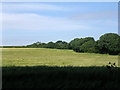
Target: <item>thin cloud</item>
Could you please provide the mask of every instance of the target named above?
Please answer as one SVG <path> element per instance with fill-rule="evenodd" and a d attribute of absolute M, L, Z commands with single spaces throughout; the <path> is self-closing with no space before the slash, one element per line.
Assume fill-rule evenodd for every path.
<path fill-rule="evenodd" d="M 64 18 L 57 18 L 59 17 L 55 18 L 56 17 L 43 16 L 35 14 L 3 14 L 3 29 L 7 30 L 11 29 L 9 30 L 81 30 L 88 29 L 91 27 L 81 24 L 83 23 L 78 22 L 80 23 Z"/>
<path fill-rule="evenodd" d="M 14 13 L 18 12 L 16 13 L 24 12 L 28 12 L 37 11 L 37 12 L 41 10 L 46 10 L 59 11 L 64 11 L 65 9 L 65 8 L 55 5 L 42 3 L 37 4 L 39 3 L 3 3 L 2 7 L 3 5 L 3 12 L 6 13 Z"/>
<path fill-rule="evenodd" d="M 102 12 L 95 12 L 89 13 L 85 13 L 74 15 L 70 18 L 75 19 L 88 20 L 98 20 L 105 19 L 103 20 L 108 19 L 116 19 L 118 16 L 117 17 L 118 13 L 117 11 L 104 11 Z"/>

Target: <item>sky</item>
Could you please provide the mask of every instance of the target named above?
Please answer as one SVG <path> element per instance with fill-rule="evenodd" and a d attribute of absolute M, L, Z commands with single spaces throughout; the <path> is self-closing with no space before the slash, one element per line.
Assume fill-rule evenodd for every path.
<path fill-rule="evenodd" d="M 69 42 L 75 38 L 94 37 L 95 40 L 98 40 L 100 36 L 106 33 L 118 33 L 118 3 L 116 2 L 33 2 L 15 2 L 5 2 L 7 3 L 2 3 L 2 13 L 0 13 L 1 16 L 2 14 L 2 18 L 0 18 L 2 21 L 2 34 L 3 40 L 2 45 L 9 46 L 14 45 L 12 46 L 21 45 L 28 45 L 37 42 L 37 41 L 46 43 L 51 41 L 55 42 L 59 40 L 61 40 Z"/>

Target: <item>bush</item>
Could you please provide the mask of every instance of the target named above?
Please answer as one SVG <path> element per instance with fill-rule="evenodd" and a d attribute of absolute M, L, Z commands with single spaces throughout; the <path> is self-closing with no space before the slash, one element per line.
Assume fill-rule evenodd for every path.
<path fill-rule="evenodd" d="M 79 38 L 81 39 L 77 38 L 73 40 L 69 43 L 69 48 L 72 49 L 77 52 L 84 52 L 84 51 L 80 49 L 80 46 L 86 42 L 91 40 L 95 40 L 91 37 L 88 37 L 84 38 Z"/>
<path fill-rule="evenodd" d="M 97 51 L 95 48 L 95 41 L 93 40 L 91 40 L 86 42 L 80 46 L 80 50 L 84 52 L 92 53 L 96 53 Z"/>
<path fill-rule="evenodd" d="M 55 43 L 56 47 L 54 48 L 61 49 L 68 49 L 68 43 L 64 41 L 58 41 Z"/>
<path fill-rule="evenodd" d="M 99 38 L 101 39 L 97 41 L 97 46 L 96 47 L 99 51 L 101 53 L 107 53 L 111 55 L 118 55 L 116 54 L 120 53 L 120 42 L 119 44 L 120 40 L 120 36 L 117 34 L 112 33 L 108 33 L 103 35 Z"/>

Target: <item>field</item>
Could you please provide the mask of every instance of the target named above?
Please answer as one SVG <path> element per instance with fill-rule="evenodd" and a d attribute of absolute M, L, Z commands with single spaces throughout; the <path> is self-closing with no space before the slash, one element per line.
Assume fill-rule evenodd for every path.
<path fill-rule="evenodd" d="M 3 62 L 2 71 L 3 77 L 2 82 L 3 90 L 6 88 L 56 88 L 64 89 L 69 88 L 100 88 L 98 89 L 113 88 L 120 89 L 119 84 L 120 86 L 120 68 L 115 68 L 109 69 L 104 66 L 109 63 L 109 61 L 113 63 L 114 61 L 117 65 L 118 60 L 118 56 L 103 54 L 78 53 L 74 52 L 71 50 L 65 50 L 51 49 L 47 49 L 39 48 L 41 49 L 35 48 L 4 48 L 3 51 L 3 57 L 2 64 Z"/>
<path fill-rule="evenodd" d="M 116 63 L 117 66 L 118 63 L 118 56 L 116 55 L 117 56 L 113 55 L 101 54 L 81 53 L 77 53 L 71 50 L 66 50 L 54 49 L 34 48 L 6 48 L 8 49 L 3 49 L 3 58 L 2 65 L 5 66 L 37 66 L 41 65 L 54 66 L 104 66 L 108 64 L 108 62 Z"/>

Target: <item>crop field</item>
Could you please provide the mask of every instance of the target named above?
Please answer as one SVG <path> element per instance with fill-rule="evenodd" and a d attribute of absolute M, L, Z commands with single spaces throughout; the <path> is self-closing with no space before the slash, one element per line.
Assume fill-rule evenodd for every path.
<path fill-rule="evenodd" d="M 118 63 L 118 56 L 116 55 L 99 54 L 89 53 L 77 53 L 71 50 L 67 50 L 53 49 L 37 48 L 4 48 L 2 51 L 2 65 L 5 66 L 37 66 L 41 65 L 54 66 L 104 66 L 108 64 L 108 62 L 116 63 L 117 66 Z"/>
<path fill-rule="evenodd" d="M 77 53 L 71 50 L 48 49 L 39 48 L 4 48 L 2 52 L 2 58 L 3 56 L 2 65 L 2 86 L 3 90 L 7 88 L 53 88 L 57 89 L 59 88 L 65 90 L 63 89 L 70 88 L 98 88 L 102 89 L 109 88 L 115 88 L 120 89 L 119 84 L 120 86 L 120 68 L 117 67 L 112 69 L 108 69 L 108 68 L 104 66 L 109 62 L 116 63 L 117 65 L 118 57 L 118 56 L 113 55 L 101 54 L 81 53 Z"/>

